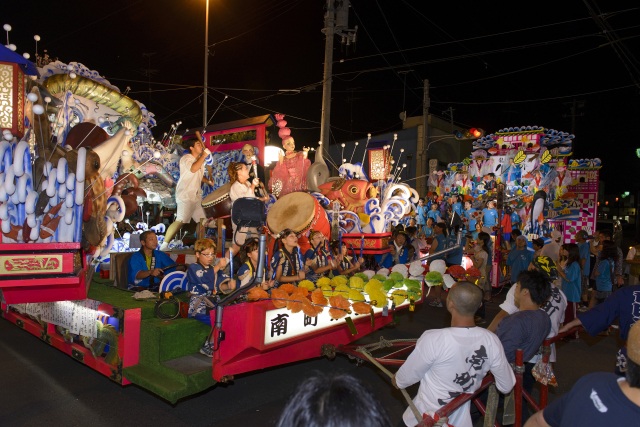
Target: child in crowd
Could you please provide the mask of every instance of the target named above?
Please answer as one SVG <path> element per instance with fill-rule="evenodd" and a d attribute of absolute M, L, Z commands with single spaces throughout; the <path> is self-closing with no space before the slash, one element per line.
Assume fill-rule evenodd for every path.
<path fill-rule="evenodd" d="M 431 218 L 434 224 L 435 223 L 441 222 L 441 215 L 439 209 L 438 210 L 439 207 L 437 203 L 432 203 L 430 209 L 427 213 L 427 218 Z"/>
<path fill-rule="evenodd" d="M 425 237 L 425 238 L 429 239 L 433 237 L 433 229 L 434 223 L 433 219 L 429 218 L 426 221 L 426 223 L 423 228 L 423 233 Z"/>
<path fill-rule="evenodd" d="M 462 219 L 464 216 L 464 210 L 461 196 L 456 196 L 453 203 L 452 204 L 452 212 L 457 213 Z"/>
<path fill-rule="evenodd" d="M 471 237 L 473 241 L 477 240 L 478 238 L 479 233 L 482 232 L 483 225 L 482 221 L 479 220 L 475 222 L 475 227 L 473 231 L 471 233 Z"/>
<path fill-rule="evenodd" d="M 541 253 L 545 244 L 544 239 L 540 238 L 535 238 L 533 239 L 532 240 L 532 247 L 534 251 L 533 257 L 535 258 L 543 255 Z"/>
<path fill-rule="evenodd" d="M 498 214 L 496 208 L 496 202 L 492 200 L 487 202 L 486 208 L 483 209 L 483 223 L 486 228 L 492 229 L 498 225 Z"/>
<path fill-rule="evenodd" d="M 212 265 L 216 255 L 216 246 L 212 239 L 200 239 L 195 242 L 195 251 L 196 263 L 191 264 L 187 271 L 187 275 L 188 289 L 191 294 L 189 304 L 188 316 L 207 324 L 211 325 L 210 319 L 207 312 L 207 308 L 213 307 L 213 303 L 208 299 L 220 293 L 227 293 L 235 289 L 236 282 L 224 275 L 223 271 L 227 264 L 226 258 L 218 259 L 215 265 Z M 213 357 L 213 350 L 209 337 L 200 350 L 200 353 L 209 357 Z"/>
<path fill-rule="evenodd" d="M 614 261 L 617 255 L 617 247 L 613 241 L 608 240 L 604 241 L 598 258 L 599 262 L 597 263 L 598 269 L 594 272 L 596 285 L 596 291 L 592 293 L 589 305 L 589 309 L 602 302 L 611 295 L 614 276 Z"/>
<path fill-rule="evenodd" d="M 472 232 L 476 229 L 476 225 L 477 221 L 475 218 L 477 210 L 472 207 L 471 201 L 465 201 L 464 206 L 465 210 L 464 211 L 464 217 L 466 218 L 467 228 L 468 232 Z M 477 239 L 477 235 L 472 238 Z"/>
<path fill-rule="evenodd" d="M 416 207 L 416 212 L 415 210 L 416 216 L 415 215 L 416 220 L 416 224 L 419 229 L 422 230 L 426 224 L 426 215 L 428 211 L 426 204 L 425 206 L 424 198 L 420 198 Z"/>
<path fill-rule="evenodd" d="M 574 243 L 568 243 L 561 246 L 560 254 L 561 256 L 558 270 L 557 271 L 562 280 L 561 288 L 567 298 L 567 305 L 564 322 L 565 324 L 571 322 L 576 316 L 577 305 L 580 301 L 581 297 L 581 279 L 580 256 L 578 246 Z M 578 338 L 578 332 L 575 337 Z"/>

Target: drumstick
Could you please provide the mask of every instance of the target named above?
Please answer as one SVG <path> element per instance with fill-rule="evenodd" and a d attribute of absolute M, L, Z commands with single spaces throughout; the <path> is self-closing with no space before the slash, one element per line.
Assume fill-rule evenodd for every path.
<path fill-rule="evenodd" d="M 297 246 L 298 251 L 297 251 L 299 266 L 300 264 L 300 269 L 298 270 L 304 271 L 304 265 L 301 252 L 300 246 Z"/>

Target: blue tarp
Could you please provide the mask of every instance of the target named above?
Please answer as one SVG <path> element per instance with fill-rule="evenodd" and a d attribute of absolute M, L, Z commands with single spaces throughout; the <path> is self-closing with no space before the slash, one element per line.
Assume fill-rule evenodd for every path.
<path fill-rule="evenodd" d="M 22 56 L 12 51 L 3 45 L 0 45 L 0 62 L 6 62 L 18 64 L 24 73 L 28 75 L 38 75 L 36 65 Z"/>

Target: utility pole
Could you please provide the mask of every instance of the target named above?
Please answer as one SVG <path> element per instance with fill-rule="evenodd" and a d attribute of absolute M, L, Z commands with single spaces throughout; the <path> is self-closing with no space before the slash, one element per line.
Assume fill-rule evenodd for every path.
<path fill-rule="evenodd" d="M 429 158 L 428 153 L 429 141 L 429 126 L 428 119 L 430 103 L 429 86 L 429 79 L 424 79 L 423 100 L 423 118 L 422 147 L 420 147 L 419 152 L 423 154 L 423 158 L 424 160 L 419 163 L 419 169 L 416 174 L 419 176 L 428 175 L 424 178 L 417 181 L 417 190 L 420 195 L 426 194 L 429 170 Z"/>
<path fill-rule="evenodd" d="M 157 53 L 155 52 L 147 52 L 142 54 L 147 60 L 147 68 L 142 68 L 142 74 L 146 76 L 148 81 L 148 102 L 151 103 L 151 87 L 150 82 L 153 75 L 157 74 L 159 70 L 151 68 L 151 57 Z"/>
<path fill-rule="evenodd" d="M 570 114 L 563 114 L 563 117 L 571 117 L 571 133 L 575 135 L 576 127 L 576 117 L 581 117 L 585 115 L 582 112 L 578 113 L 579 108 L 581 111 L 585 105 L 585 101 L 578 101 L 574 99 L 569 103 L 564 103 L 564 105 L 568 105 L 570 110 Z"/>
<path fill-rule="evenodd" d="M 333 0 L 327 0 L 325 19 L 325 27 L 323 31 L 325 35 L 325 57 L 324 62 L 323 85 L 322 110 L 321 119 L 321 129 L 320 140 L 324 146 L 329 144 L 330 128 L 331 95 L 332 85 L 333 42 L 335 27 L 335 10 L 333 6 Z M 322 149 L 321 145 L 318 149 Z"/>
<path fill-rule="evenodd" d="M 335 0 L 326 0 L 325 26 L 322 31 L 325 35 L 325 55 L 324 64 L 323 87 L 321 124 L 320 140 L 322 144 L 319 149 L 322 149 L 322 145 L 328 145 L 330 141 L 330 124 L 331 102 L 332 80 L 333 46 L 334 36 L 338 35 L 342 37 L 342 42 L 349 46 L 355 42 L 357 27 L 353 30 L 348 29 L 348 12 L 350 5 L 350 0 L 343 0 L 334 8 Z"/>
<path fill-rule="evenodd" d="M 453 112 L 456 110 L 451 106 L 444 111 L 445 115 L 448 115 L 450 119 L 450 132 L 453 133 L 455 129 L 454 128 L 454 123 Z"/>

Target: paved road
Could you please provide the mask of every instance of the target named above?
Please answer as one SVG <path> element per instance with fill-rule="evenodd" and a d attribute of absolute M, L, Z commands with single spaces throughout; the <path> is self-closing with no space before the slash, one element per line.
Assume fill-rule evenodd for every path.
<path fill-rule="evenodd" d="M 390 415 L 394 426 L 406 407 L 401 394 L 392 388 L 386 377 L 368 363 L 359 364 L 341 354 L 333 360 L 322 358 L 239 376 L 233 384 L 218 386 L 180 402 L 174 406 L 135 386 L 122 387 L 70 358 L 6 321 L 0 319 L 0 424 L 5 427 L 20 426 L 72 426 L 111 427 L 115 425 L 140 427 L 149 426 L 273 426 L 296 385 L 314 371 L 351 373 L 367 383 L 375 392 Z M 615 336 L 589 338 L 585 333 L 579 341 L 559 344 L 559 361 L 556 366 L 559 388 L 551 392 L 550 399 L 569 389 L 578 378 L 589 371 L 613 371 L 617 341 Z M 425 304 L 416 308 L 414 313 L 404 312 L 396 317 L 397 325 L 377 332 L 364 340 L 377 340 L 380 335 L 387 339 L 416 338 L 426 329 L 448 326 L 449 317 L 445 309 L 429 307 Z M 498 311 L 497 302 L 487 308 L 489 320 Z M 500 302 L 504 297 L 505 290 L 493 299 Z M 408 390 L 413 394 L 417 387 Z"/>

